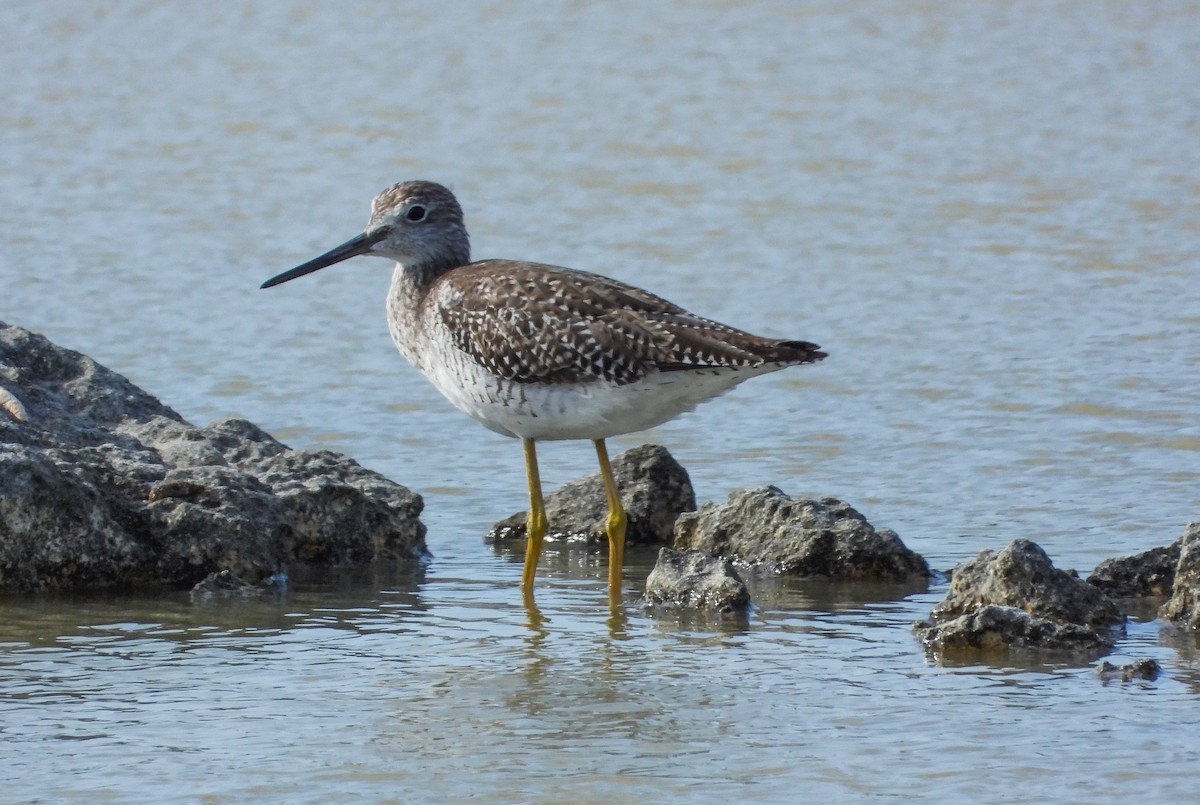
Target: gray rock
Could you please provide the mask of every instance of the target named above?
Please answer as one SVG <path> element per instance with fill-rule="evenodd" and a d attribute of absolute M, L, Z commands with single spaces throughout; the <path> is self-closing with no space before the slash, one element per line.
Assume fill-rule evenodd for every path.
<path fill-rule="evenodd" d="M 645 596 L 648 604 L 687 608 L 726 614 L 744 613 L 750 606 L 750 597 L 747 587 L 727 559 L 719 559 L 697 551 L 679 552 L 663 546 L 659 552 L 656 564 L 647 578 Z"/>
<path fill-rule="evenodd" d="M 1172 594 L 1177 566 L 1180 556 L 1180 545 L 1178 541 L 1169 546 L 1156 548 L 1131 556 L 1105 560 L 1099 564 L 1086 581 L 1114 598 L 1127 598 L 1153 596 L 1168 596 Z"/>
<path fill-rule="evenodd" d="M 1105 680 L 1118 680 L 1126 682 L 1137 679 L 1151 681 L 1155 680 L 1162 674 L 1162 667 L 1157 661 L 1151 658 L 1142 658 L 1128 664 L 1119 666 L 1107 661 L 1103 661 L 1096 667 L 1095 672 L 1098 677 Z"/>
<path fill-rule="evenodd" d="M 908 549 L 891 529 L 876 530 L 858 511 L 836 498 L 794 499 L 773 486 L 732 492 L 726 504 L 707 503 L 698 511 L 681 515 L 675 523 L 674 547 L 679 550 L 698 550 L 713 556 L 726 556 L 747 564 L 764 565 L 779 574 L 847 580 L 879 580 L 898 581 L 931 576 L 924 558 Z"/>
<path fill-rule="evenodd" d="M 0 591 L 194 583 L 196 579 L 223 569 L 252 580 L 267 578 L 289 562 L 351 563 L 426 556 L 420 497 L 347 459 L 325 451 L 295 452 L 245 420 L 226 420 L 198 429 L 155 398 L 84 355 L 58 347 L 39 335 L 0 322 L 0 381 L 24 402 L 28 420 L 0 416 Z"/>
<path fill-rule="evenodd" d="M 1034 615 L 1020 608 L 995 604 L 987 604 L 960 616 L 939 621 L 925 621 L 914 625 L 917 633 L 928 648 L 939 651 L 968 649 L 991 650 L 1016 648 L 1098 652 L 1111 647 L 1113 642 L 1109 636 L 1094 629 L 1076 624 L 1060 623 Z"/>
<path fill-rule="evenodd" d="M 1200 629 L 1200 521 L 1188 525 L 1183 536 L 1176 543 L 1179 547 L 1179 560 L 1176 569 L 1171 597 L 1160 611 L 1160 616 L 1169 621 L 1187 626 L 1193 629 Z"/>
<path fill-rule="evenodd" d="M 669 542 L 676 519 L 682 512 L 695 510 L 695 496 L 687 473 L 663 446 L 647 444 L 629 450 L 615 457 L 610 463 L 628 518 L 626 536 L 626 544 L 664 544 Z M 544 498 L 549 526 L 546 539 L 579 542 L 594 546 L 606 542 L 604 523 L 607 516 L 607 498 L 599 472 L 568 483 Z M 527 512 L 519 512 L 495 524 L 485 539 L 490 542 L 525 539 Z"/>
<path fill-rule="evenodd" d="M 929 648 L 1014 646 L 1018 647 L 1074 650 L 1109 647 L 1116 641 L 1111 629 L 1123 621 L 1115 603 L 1096 587 L 1088 584 L 1072 572 L 1056 569 L 1041 547 L 1027 540 L 1016 540 L 1001 551 L 986 550 L 954 569 L 950 589 L 944 599 L 934 609 L 930 620 L 916 624 L 916 631 Z"/>

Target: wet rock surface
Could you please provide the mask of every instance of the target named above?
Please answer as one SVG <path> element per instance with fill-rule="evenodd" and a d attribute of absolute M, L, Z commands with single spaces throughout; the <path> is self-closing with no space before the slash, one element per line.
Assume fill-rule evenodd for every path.
<path fill-rule="evenodd" d="M 763 566 L 779 574 L 847 580 L 873 580 L 898 581 L 931 576 L 924 558 L 907 548 L 891 529 L 876 530 L 858 511 L 836 498 L 826 497 L 819 499 L 793 498 L 772 486 L 732 492 L 726 504 L 708 503 L 695 512 L 682 514 L 675 524 L 674 549 L 697 550 L 712 556 L 725 556 L 745 564 Z"/>
<path fill-rule="evenodd" d="M 727 559 L 713 557 L 698 551 L 677 551 L 663 546 L 659 552 L 656 564 L 646 581 L 645 601 L 651 605 L 688 608 L 712 613 L 733 614 L 746 612 L 751 603 L 748 588 Z"/>
<path fill-rule="evenodd" d="M 254 582 L 269 577 L 291 562 L 338 564 L 426 556 L 421 497 L 344 457 L 325 451 L 294 451 L 247 421 L 228 419 L 198 429 L 148 393 L 84 355 L 58 347 L 39 335 L 0 322 L 0 383 L 21 403 L 26 419 L 0 415 L 0 590 L 41 590 L 138 585 L 189 585 L 210 573 L 227 570 Z"/>
<path fill-rule="evenodd" d="M 1056 568 L 1041 547 L 1027 540 L 1017 540 L 1000 551 L 986 550 L 954 569 L 950 589 L 945 597 L 934 609 L 930 620 L 915 624 L 916 633 L 932 649 L 1011 647 L 1072 650 L 1108 648 L 1115 643 L 1114 629 L 1124 621 L 1115 603 L 1097 587 L 1088 584 L 1071 572 Z"/>
<path fill-rule="evenodd" d="M 610 463 L 628 518 L 626 540 L 629 545 L 669 543 L 675 521 L 682 512 L 694 510 L 696 506 L 694 492 L 686 470 L 662 446 L 648 444 L 633 448 L 615 457 Z M 598 545 L 606 542 L 604 523 L 607 513 L 607 498 L 599 472 L 584 478 L 569 482 L 544 498 L 549 526 L 546 540 L 562 540 Z M 527 512 L 519 512 L 495 524 L 485 539 L 489 542 L 525 540 Z"/>
<path fill-rule="evenodd" d="M 1177 542 L 1179 557 L 1170 598 L 1162 608 L 1160 612 L 1161 617 L 1174 623 L 1185 625 L 1193 629 L 1200 629 L 1200 522 L 1193 522 L 1187 526 L 1184 534 Z"/>

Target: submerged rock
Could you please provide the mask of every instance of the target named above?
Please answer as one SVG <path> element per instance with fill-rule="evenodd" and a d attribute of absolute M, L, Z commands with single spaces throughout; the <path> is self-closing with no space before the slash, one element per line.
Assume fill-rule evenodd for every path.
<path fill-rule="evenodd" d="M 1196 629 L 1200 629 L 1200 522 L 1193 522 L 1187 526 L 1184 534 L 1176 543 L 1179 549 L 1179 557 L 1174 577 L 1174 583 L 1170 598 L 1159 612 L 1164 619 Z"/>
<path fill-rule="evenodd" d="M 1109 647 L 1116 641 L 1111 629 L 1123 620 L 1114 602 L 1098 588 L 1079 579 L 1074 573 L 1055 568 L 1046 553 L 1033 542 L 1019 539 L 1000 551 L 986 550 L 954 569 L 950 589 L 944 599 L 935 607 L 930 620 L 915 625 L 918 634 L 929 648 L 985 648 L 1001 646 L 1073 650 Z"/>
<path fill-rule="evenodd" d="M 726 504 L 707 503 L 697 511 L 681 515 L 675 525 L 674 547 L 678 550 L 697 550 L 712 556 L 726 556 L 743 563 L 765 565 L 779 574 L 847 580 L 875 580 L 898 581 L 931 576 L 924 558 L 907 548 L 891 529 L 876 530 L 858 511 L 836 498 L 793 499 L 774 486 L 732 492 Z"/>
<path fill-rule="evenodd" d="M 649 604 L 688 608 L 725 614 L 744 613 L 750 606 L 750 597 L 747 587 L 727 559 L 716 558 L 697 551 L 676 551 L 663 546 L 659 552 L 657 563 L 647 578 L 645 598 Z"/>
<path fill-rule="evenodd" d="M 293 451 L 247 421 L 231 419 L 198 429 L 148 393 L 84 355 L 55 346 L 42 336 L 0 322 L 0 381 L 24 402 L 27 420 L 0 416 L 0 590 L 35 590 L 156 584 L 182 585 L 223 569 L 252 580 L 267 578 L 292 561 L 339 564 L 426 556 L 421 497 L 344 457 L 325 451 Z"/>
<path fill-rule="evenodd" d="M 1172 594 L 1177 566 L 1180 558 L 1180 545 L 1178 541 L 1170 546 L 1155 548 L 1132 556 L 1109 559 L 1100 563 L 1086 581 L 1114 598 L 1127 598 L 1151 596 L 1168 596 Z"/>
<path fill-rule="evenodd" d="M 1096 667 L 1095 672 L 1097 676 L 1105 680 L 1111 680 L 1118 679 L 1126 682 L 1138 679 L 1150 681 L 1156 680 L 1162 674 L 1162 667 L 1157 661 L 1151 658 L 1142 658 L 1128 664 L 1119 666 L 1107 661 L 1103 661 Z"/>
<path fill-rule="evenodd" d="M 610 463 L 628 518 L 626 537 L 627 544 L 663 544 L 669 542 L 675 522 L 680 513 L 695 510 L 695 496 L 687 473 L 663 446 L 647 444 L 629 450 L 615 457 Z M 606 494 L 599 472 L 568 483 L 544 498 L 549 527 L 546 539 L 575 541 L 596 546 L 606 541 L 604 524 L 608 511 Z M 525 539 L 527 512 L 519 512 L 495 524 L 485 539 L 490 542 Z"/>
<path fill-rule="evenodd" d="M 267 594 L 280 592 L 287 586 L 281 577 L 272 577 L 267 583 L 256 585 L 242 579 L 227 570 L 210 574 L 194 586 L 190 592 L 191 600 L 196 603 L 226 599 L 244 599 L 257 598 Z"/>

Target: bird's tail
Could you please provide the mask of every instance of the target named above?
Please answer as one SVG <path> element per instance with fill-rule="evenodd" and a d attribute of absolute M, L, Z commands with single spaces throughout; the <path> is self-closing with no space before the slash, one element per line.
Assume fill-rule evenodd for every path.
<path fill-rule="evenodd" d="M 815 363 L 827 357 L 827 353 L 821 350 L 819 345 L 804 341 L 790 340 L 771 341 L 763 356 L 767 361 L 791 364 Z"/>

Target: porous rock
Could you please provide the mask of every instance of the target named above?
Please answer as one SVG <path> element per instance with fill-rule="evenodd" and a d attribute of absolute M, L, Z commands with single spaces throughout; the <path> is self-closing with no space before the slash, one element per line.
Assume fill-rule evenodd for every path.
<path fill-rule="evenodd" d="M 992 650 L 1014 648 L 1067 650 L 1074 651 L 1099 651 L 1111 647 L 1113 641 L 1106 635 L 1094 629 L 1076 624 L 1058 622 L 1034 615 L 1018 607 L 988 604 L 954 618 L 919 622 L 915 628 L 925 645 L 938 650 L 969 649 Z"/>
<path fill-rule="evenodd" d="M 1100 563 L 1086 581 L 1114 598 L 1128 598 L 1154 596 L 1168 596 L 1172 594 L 1177 566 L 1180 558 L 1180 543 L 1177 541 L 1170 546 L 1158 547 L 1132 556 L 1108 559 Z"/>
<path fill-rule="evenodd" d="M 724 614 L 744 613 L 750 605 L 750 596 L 747 587 L 727 559 L 713 557 L 698 551 L 677 551 L 663 546 L 659 551 L 658 559 L 646 582 L 645 600 L 650 604 L 693 609 Z"/>
<path fill-rule="evenodd" d="M 697 550 L 713 556 L 727 556 L 741 563 L 764 566 L 779 574 L 847 580 L 901 581 L 931 576 L 925 560 L 904 545 L 891 529 L 876 530 L 859 512 L 837 498 L 792 498 L 773 486 L 753 489 L 733 491 L 725 504 L 707 503 L 697 511 L 681 515 L 675 523 L 674 546 L 677 550 Z"/>
<path fill-rule="evenodd" d="M 670 541 L 673 526 L 680 513 L 695 510 L 695 495 L 687 472 L 662 445 L 645 444 L 631 449 L 615 457 L 610 463 L 627 517 L 626 544 L 664 544 Z M 596 546 L 606 541 L 604 522 L 608 513 L 607 498 L 599 472 L 584 478 L 569 482 L 544 498 L 548 524 L 546 539 L 578 542 Z M 525 539 L 527 512 L 519 512 L 495 524 L 485 539 L 490 542 Z"/>
<path fill-rule="evenodd" d="M 1200 629 L 1200 521 L 1188 525 L 1183 536 L 1176 543 L 1179 548 L 1179 558 L 1175 573 L 1171 597 L 1160 610 L 1160 616 L 1169 621 L 1196 629 Z"/>
<path fill-rule="evenodd" d="M 1041 547 L 1028 540 L 1017 540 L 1000 551 L 986 550 L 954 569 L 950 588 L 945 598 L 934 608 L 930 620 L 916 624 L 915 629 L 927 646 L 933 649 L 1014 647 L 1071 650 L 1108 648 L 1116 641 L 1112 629 L 1123 621 L 1115 603 L 1097 587 L 1088 584 L 1073 573 L 1056 568 Z"/>
<path fill-rule="evenodd" d="M 247 421 L 228 419 L 198 429 L 148 393 L 84 355 L 57 346 L 38 334 L 0 322 L 0 382 L 22 402 L 28 418 L 0 417 L 0 590 L 39 590 L 157 584 L 182 585 L 223 569 L 252 580 L 268 578 L 289 562 L 355 563 L 426 555 L 421 497 L 346 458 L 326 451 L 293 451 Z"/>

